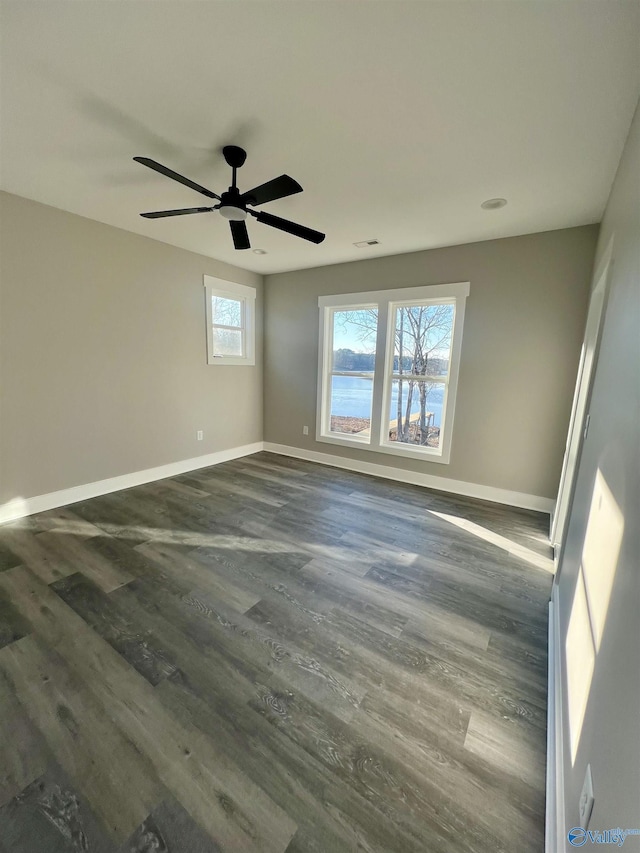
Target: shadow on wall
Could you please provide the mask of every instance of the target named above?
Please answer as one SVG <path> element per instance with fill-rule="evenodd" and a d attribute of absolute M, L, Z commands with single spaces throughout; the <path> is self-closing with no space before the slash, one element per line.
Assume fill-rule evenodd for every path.
<path fill-rule="evenodd" d="M 575 762 L 590 692 L 591 683 L 607 617 L 624 531 L 624 517 L 601 471 L 597 469 L 580 565 L 574 593 L 565 645 L 569 722 L 572 766 Z"/>

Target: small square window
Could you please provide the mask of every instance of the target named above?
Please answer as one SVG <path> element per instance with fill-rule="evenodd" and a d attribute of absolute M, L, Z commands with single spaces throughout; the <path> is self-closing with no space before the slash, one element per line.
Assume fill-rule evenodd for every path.
<path fill-rule="evenodd" d="M 256 289 L 204 275 L 206 299 L 207 343 L 208 364 L 219 365 L 255 365 L 255 290 Z"/>

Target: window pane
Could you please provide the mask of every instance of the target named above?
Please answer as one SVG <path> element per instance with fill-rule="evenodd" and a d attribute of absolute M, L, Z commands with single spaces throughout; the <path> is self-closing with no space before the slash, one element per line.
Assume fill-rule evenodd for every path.
<path fill-rule="evenodd" d="M 214 355 L 219 356 L 226 356 L 243 357 L 244 353 L 243 354 L 242 330 L 234 330 L 215 328 L 213 330 L 213 337 Z"/>
<path fill-rule="evenodd" d="M 242 323 L 242 301 L 218 296 L 212 296 L 212 321 L 214 325 L 221 325 L 241 327 Z"/>
<path fill-rule="evenodd" d="M 440 447 L 440 435 L 446 388 L 445 383 L 407 380 L 394 380 L 392 384 L 392 392 L 389 415 L 388 440 L 392 442 L 401 442 L 406 444 L 436 448 Z"/>
<path fill-rule="evenodd" d="M 331 376 L 330 427 L 331 432 L 356 435 L 369 439 L 370 433 L 373 386 L 373 375 L 369 378 L 342 376 Z"/>
<path fill-rule="evenodd" d="M 376 343 L 378 314 L 377 308 L 352 310 L 335 311 L 333 315 L 333 353 L 332 370 L 339 371 L 373 372 L 375 364 Z"/>
<path fill-rule="evenodd" d="M 414 306 L 398 306 L 395 311 L 395 343 L 393 372 L 398 373 L 405 373 L 417 375 L 444 376 L 448 375 L 454 314 L 454 306 L 449 304 Z"/>

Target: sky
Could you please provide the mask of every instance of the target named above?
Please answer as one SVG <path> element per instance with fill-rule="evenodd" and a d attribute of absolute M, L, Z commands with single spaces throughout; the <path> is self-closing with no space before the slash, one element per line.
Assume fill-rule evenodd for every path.
<path fill-rule="evenodd" d="M 357 320 L 358 316 L 365 313 L 360 311 L 337 311 L 334 315 L 333 346 L 334 351 L 340 349 L 350 349 L 355 352 L 362 353 L 374 353 L 376 348 L 376 331 L 373 318 L 370 314 L 376 309 L 369 309 L 366 313 L 365 321 L 370 322 L 372 327 L 371 332 L 367 337 L 363 337 L 364 328 L 356 322 L 350 322 L 348 318 L 352 314 L 353 320 Z M 436 342 L 443 332 L 435 330 L 428 333 L 426 342 L 428 347 Z M 449 348 L 448 343 L 441 350 L 435 349 L 431 353 L 443 357 L 448 355 Z M 412 346 L 407 339 L 405 343 L 409 348 L 404 351 L 409 354 Z M 432 333 L 435 339 L 431 344 L 428 343 Z M 451 318 L 453 318 L 453 306 L 452 311 Z"/>
<path fill-rule="evenodd" d="M 350 349 L 356 352 L 361 352 L 374 353 L 376 348 L 376 339 L 373 332 L 367 341 L 362 341 L 361 336 L 363 331 L 360 327 L 350 323 L 344 323 L 341 318 L 336 322 L 334 322 L 334 329 L 333 346 L 334 350 L 343 349 Z M 347 312 L 339 312 L 343 314 Z"/>

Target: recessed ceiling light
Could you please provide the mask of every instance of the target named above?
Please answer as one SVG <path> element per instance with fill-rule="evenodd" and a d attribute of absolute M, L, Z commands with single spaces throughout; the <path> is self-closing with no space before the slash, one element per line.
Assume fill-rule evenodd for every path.
<path fill-rule="evenodd" d="M 380 241 L 374 238 L 368 240 L 356 242 L 353 245 L 359 248 L 363 248 L 369 246 L 379 245 Z"/>
<path fill-rule="evenodd" d="M 482 209 L 489 210 L 493 210 L 498 209 L 503 207 L 507 205 L 507 200 L 503 198 L 493 198 L 485 201 L 480 205 Z"/>
<path fill-rule="evenodd" d="M 260 255 L 263 255 L 267 254 L 266 250 L 260 249 L 253 249 L 253 253 Z"/>

